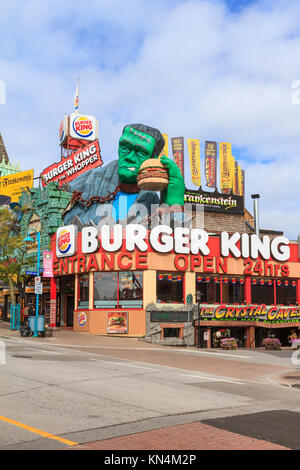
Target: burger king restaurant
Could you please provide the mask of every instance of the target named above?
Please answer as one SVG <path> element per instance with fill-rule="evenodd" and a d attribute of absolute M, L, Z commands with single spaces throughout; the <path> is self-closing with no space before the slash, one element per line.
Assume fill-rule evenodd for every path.
<path fill-rule="evenodd" d="M 238 339 L 238 347 L 254 348 L 262 346 L 263 339 L 274 334 L 284 346 L 290 346 L 289 337 L 293 334 L 300 337 L 300 266 L 298 256 L 298 243 L 289 241 L 285 236 L 264 236 L 260 238 L 255 234 L 223 232 L 211 235 L 202 229 L 181 227 L 173 228 L 166 225 L 159 225 L 148 231 L 143 225 L 132 224 L 124 226 L 116 224 L 111 227 L 104 224 L 98 232 L 95 226 L 83 227 L 80 233 L 75 225 L 61 226 L 51 238 L 51 249 L 54 254 L 54 281 L 61 289 L 52 289 L 50 303 L 57 306 L 57 311 L 52 318 L 57 318 L 61 325 L 72 326 L 74 331 L 100 335 L 123 335 L 143 338 L 149 342 L 166 345 L 197 345 L 209 348 L 220 347 L 222 336 L 227 335 Z"/>

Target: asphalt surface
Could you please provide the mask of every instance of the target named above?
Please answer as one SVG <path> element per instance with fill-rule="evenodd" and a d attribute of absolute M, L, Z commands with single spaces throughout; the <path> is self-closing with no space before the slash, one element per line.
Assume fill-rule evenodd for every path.
<path fill-rule="evenodd" d="M 93 337 L 68 331 L 55 331 L 53 338 L 22 338 L 0 323 L 0 342 L 5 345 L 6 363 L 0 366 L 0 449 L 18 450 L 35 449 L 74 449 L 93 444 L 95 449 L 105 445 L 125 445 L 123 441 L 108 441 L 112 439 L 123 439 L 128 436 L 132 439 L 128 445 L 142 445 L 143 433 L 157 433 L 167 428 L 165 444 L 162 439 L 149 441 L 170 449 L 170 436 L 180 435 L 182 426 L 198 426 L 194 431 L 198 437 L 196 443 L 180 437 L 177 442 L 185 448 L 223 448 L 225 442 L 228 448 L 247 448 L 253 448 L 253 438 L 262 449 L 270 443 L 292 449 L 300 449 L 299 435 L 300 389 L 291 387 L 300 375 L 300 369 L 291 363 L 291 351 L 283 350 L 275 353 L 248 350 L 224 351 L 158 347 L 130 338 Z M 219 431 L 219 440 L 205 441 L 204 424 Z M 224 437 L 222 429 L 235 438 Z M 186 427 L 183 436 L 190 436 Z M 281 377 L 294 377 L 290 381 Z"/>
<path fill-rule="evenodd" d="M 219 418 L 211 420 L 203 420 L 203 423 L 242 435 L 248 436 L 277 444 L 296 450 L 300 450 L 300 413 L 283 410 L 275 410 L 270 411 L 223 418 Z"/>

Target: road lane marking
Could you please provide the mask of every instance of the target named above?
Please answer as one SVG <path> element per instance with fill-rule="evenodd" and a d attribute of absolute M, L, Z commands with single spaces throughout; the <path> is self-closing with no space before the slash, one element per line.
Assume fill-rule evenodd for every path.
<path fill-rule="evenodd" d="M 38 348 L 24 348 L 24 350 L 32 351 L 37 352 L 42 352 L 55 355 L 62 355 L 62 352 L 57 352 L 45 350 L 41 349 L 37 347 Z"/>
<path fill-rule="evenodd" d="M 116 362 L 104 360 L 96 359 L 89 359 L 92 361 L 96 362 L 100 362 L 105 363 L 109 365 L 109 364 L 113 364 L 121 366 L 125 366 L 129 367 L 140 368 L 153 371 L 159 372 L 159 370 L 157 369 L 152 368 L 148 367 L 139 366 L 130 364 L 123 362 Z"/>
<path fill-rule="evenodd" d="M 246 384 L 243 382 L 236 381 L 231 379 L 218 378 L 214 378 L 210 377 L 197 375 L 187 374 L 180 374 L 181 376 L 197 378 L 197 379 L 201 379 L 213 381 L 225 382 L 244 385 Z"/>
<path fill-rule="evenodd" d="M 231 357 L 247 359 L 252 358 L 252 356 L 244 356 L 233 354 L 224 353 L 220 353 L 212 351 L 213 352 L 199 351 L 194 351 L 188 350 L 188 352 L 191 352 L 197 354 L 215 355 L 221 356 L 224 357 Z"/>
<path fill-rule="evenodd" d="M 75 446 L 79 445 L 78 443 L 65 439 L 47 432 L 38 429 L 24 424 L 8 418 L 3 416 L 0 416 L 0 421 L 2 421 L 11 424 L 15 426 L 26 430 L 46 438 L 58 441 L 71 446 Z"/>

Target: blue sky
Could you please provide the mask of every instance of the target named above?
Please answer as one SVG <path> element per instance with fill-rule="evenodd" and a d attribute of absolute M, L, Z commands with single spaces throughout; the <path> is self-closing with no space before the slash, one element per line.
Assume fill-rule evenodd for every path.
<path fill-rule="evenodd" d="M 140 122 L 157 127 L 170 137 L 200 138 L 202 157 L 204 141 L 231 142 L 234 154 L 246 171 L 247 208 L 252 210 L 251 193 L 261 193 L 261 223 L 263 227 L 284 230 L 289 237 L 296 238 L 300 232 L 299 182 L 300 160 L 300 104 L 293 103 L 293 83 L 300 78 L 300 30 L 299 25 L 300 3 L 290 0 L 257 1 L 185 0 L 94 0 L 81 1 L 35 0 L 12 0 L 1 5 L 0 28 L 0 78 L 6 85 L 6 105 L 0 105 L 0 129 L 12 161 L 20 161 L 23 169 L 34 168 L 36 177 L 45 167 L 59 160 L 58 129 L 61 118 L 72 111 L 77 76 L 80 76 L 80 111 L 97 117 L 100 124 L 100 142 L 104 163 L 117 158 L 118 139 L 125 123 Z M 188 156 L 186 147 L 186 185 L 191 187 Z"/>

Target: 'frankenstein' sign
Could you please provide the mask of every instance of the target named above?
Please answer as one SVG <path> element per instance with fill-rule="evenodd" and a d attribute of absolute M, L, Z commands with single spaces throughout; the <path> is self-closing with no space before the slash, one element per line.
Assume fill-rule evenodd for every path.
<path fill-rule="evenodd" d="M 231 193 L 227 195 L 222 193 L 214 192 L 208 192 L 201 190 L 196 191 L 192 190 L 186 190 L 184 197 L 184 202 L 194 205 L 203 206 L 205 211 L 217 212 L 235 214 L 243 214 L 244 210 L 244 199 L 242 196 L 238 196 Z"/>
<path fill-rule="evenodd" d="M 226 321 L 258 321 L 268 323 L 283 323 L 300 322 L 300 308 L 295 306 L 287 307 L 277 306 L 255 305 L 256 306 L 248 305 L 229 306 L 225 305 L 214 305 L 210 306 L 202 306 L 199 310 L 199 314 L 200 320 L 208 320 L 217 321 L 221 320 Z"/>

